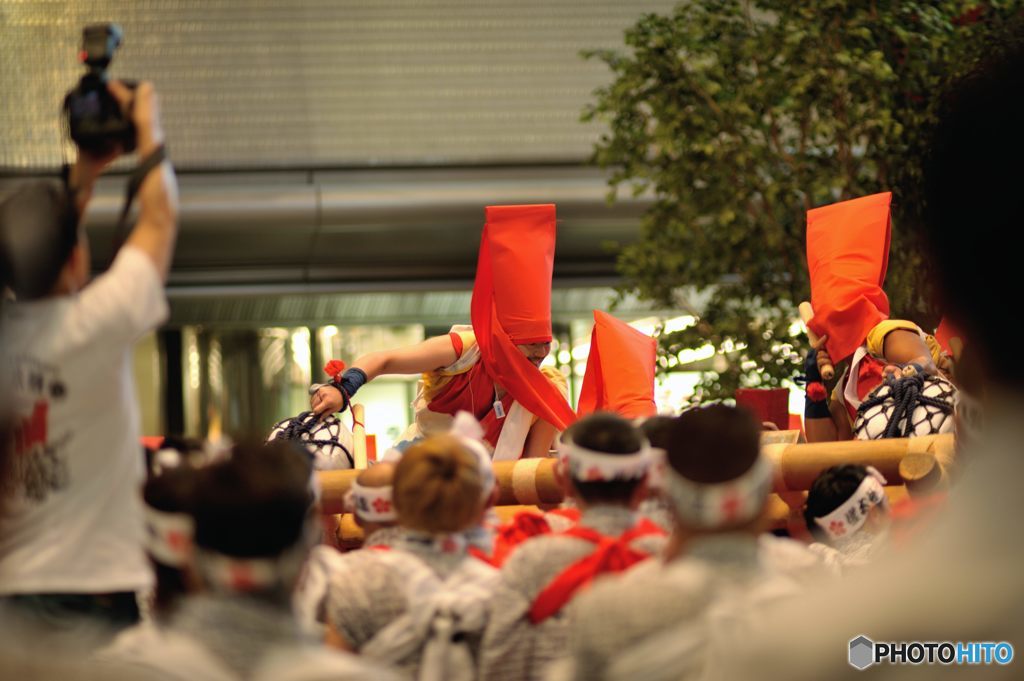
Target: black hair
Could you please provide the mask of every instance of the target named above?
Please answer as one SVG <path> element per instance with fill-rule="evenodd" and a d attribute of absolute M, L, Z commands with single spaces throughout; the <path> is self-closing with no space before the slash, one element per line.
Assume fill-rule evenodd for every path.
<path fill-rule="evenodd" d="M 1017 248 L 1012 247 L 1024 214 L 1024 195 L 1019 186 L 1019 173 L 1013 171 L 1024 157 L 1024 30 L 1020 19 L 1011 24 L 1003 46 L 993 45 L 989 51 L 995 55 L 949 89 L 938 110 L 938 122 L 931 135 L 928 157 L 923 168 L 925 195 L 925 239 L 939 276 L 941 303 L 944 311 L 963 331 L 969 344 L 978 343 L 978 355 L 994 361 L 1006 340 L 1005 301 L 1021 293 Z M 1024 377 L 1024 365 L 1004 361 L 993 377 L 1008 386 L 1018 387 Z"/>
<path fill-rule="evenodd" d="M 198 475 L 197 469 L 184 465 L 165 471 L 162 475 L 150 477 L 143 487 L 143 498 L 146 505 L 156 510 L 168 513 L 192 514 Z M 185 572 L 177 567 L 164 564 L 156 556 L 149 555 L 156 577 L 156 586 L 154 596 L 154 609 L 159 616 L 166 616 L 188 592 Z"/>
<path fill-rule="evenodd" d="M 195 504 L 195 546 L 238 558 L 270 557 L 279 555 L 301 539 L 307 516 L 315 500 L 310 485 L 312 464 L 307 453 L 292 443 L 276 441 L 266 444 L 255 442 L 238 444 L 233 449 L 230 458 L 213 464 L 203 469 L 197 486 Z"/>
<path fill-rule="evenodd" d="M 751 412 L 745 408 L 715 404 L 687 410 L 674 420 L 666 449 L 668 465 L 681 476 L 696 483 L 711 484 L 734 480 L 750 470 L 758 458 L 760 451 L 761 426 Z"/>
<path fill-rule="evenodd" d="M 804 518 L 808 529 L 815 538 L 822 541 L 827 541 L 827 536 L 814 519 L 824 517 L 846 502 L 856 491 L 868 474 L 866 467 L 861 465 L 849 464 L 827 468 L 816 477 L 809 491 L 804 512 Z"/>
<path fill-rule="evenodd" d="M 651 446 L 665 450 L 667 450 L 671 437 L 671 432 L 677 417 L 661 415 L 657 415 L 646 419 L 641 425 L 641 430 Z"/>
<path fill-rule="evenodd" d="M 634 454 L 643 448 L 644 438 L 641 431 L 624 418 L 609 412 L 597 412 L 581 419 L 567 429 L 563 435 L 577 445 L 590 450 L 607 454 Z M 644 478 L 586 482 L 573 478 L 572 483 L 581 499 L 588 504 L 628 504 L 638 487 L 643 483 Z"/>
<path fill-rule="evenodd" d="M 33 180 L 20 183 L 0 204 L 0 281 L 11 288 L 19 300 L 31 300 L 44 297 L 52 291 L 78 240 L 78 217 L 73 196 L 62 183 L 51 180 Z"/>

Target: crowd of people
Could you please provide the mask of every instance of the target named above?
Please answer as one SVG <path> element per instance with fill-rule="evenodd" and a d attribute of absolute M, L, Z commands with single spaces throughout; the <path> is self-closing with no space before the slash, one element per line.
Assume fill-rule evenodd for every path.
<path fill-rule="evenodd" d="M 580 408 L 570 408 L 562 375 L 541 366 L 551 342 L 550 289 L 556 226 L 554 205 L 487 207 L 469 324 L 415 346 L 329 364 L 329 382 L 311 387 L 311 412 L 277 426 L 268 441 L 243 439 L 225 448 L 177 437 L 143 457 L 129 359 L 134 341 L 167 319 L 164 291 L 177 231 L 177 193 L 152 85 L 108 84 L 137 130 L 139 216 L 109 269 L 89 283 L 89 248 L 80 220 L 97 177 L 119 154 L 98 158 L 82 152 L 63 182 L 29 181 L 0 202 L 0 269 L 12 299 L 4 303 L 2 327 L 6 410 L 0 525 L 0 676 L 16 678 L 523 680 L 813 678 L 851 673 L 846 644 L 860 634 L 891 641 L 1006 641 L 1024 633 L 1019 516 L 1021 370 L 1000 349 L 1014 314 L 1002 304 L 1020 290 L 1007 240 L 1024 213 L 1013 164 L 1024 155 L 1024 52 L 1017 48 L 961 83 L 943 107 L 928 168 L 928 248 L 940 276 L 947 317 L 966 341 L 954 352 L 910 322 L 890 319 L 883 289 L 891 196 L 883 193 L 817 209 L 808 214 L 808 257 L 813 303 L 805 428 L 807 440 L 874 439 L 954 432 L 962 451 L 928 504 L 898 508 L 890 502 L 892 484 L 874 467 L 853 461 L 819 470 L 802 503 L 803 531 L 772 522 L 780 471 L 764 447 L 764 421 L 742 407 L 710 403 L 659 416 L 654 404 L 655 342 L 598 310 Z M 413 423 L 379 462 L 350 475 L 346 504 L 362 533 L 361 547 L 338 547 L 324 530 L 319 468 L 352 466 L 351 439 L 320 441 L 310 430 L 349 408 L 360 387 L 384 373 L 422 374 Z M 501 485 L 494 462 L 550 461 L 561 501 L 500 517 Z M 515 469 L 510 487 L 532 480 L 540 465 Z M 1012 658 L 972 671 L 1013 674 Z M 951 667 L 912 667 L 890 672 L 940 674 Z M 984 277 L 969 267 L 986 262 Z"/>

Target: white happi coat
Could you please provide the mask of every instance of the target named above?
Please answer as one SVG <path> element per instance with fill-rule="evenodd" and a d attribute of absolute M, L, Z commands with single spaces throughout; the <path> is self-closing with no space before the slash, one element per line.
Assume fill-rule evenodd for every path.
<path fill-rule="evenodd" d="M 466 553 L 464 539 L 459 550 L 445 552 L 426 542 L 418 543 L 408 539 L 429 536 L 408 531 L 405 540 L 396 542 L 390 550 L 364 549 L 343 555 L 344 568 L 332 579 L 326 612 L 331 624 L 362 656 L 395 666 L 412 677 L 431 681 L 476 679 L 478 645 L 490 611 L 491 600 L 500 578 L 498 571 Z"/>
<path fill-rule="evenodd" d="M 571 659 L 560 664 L 551 678 L 585 680 L 604 679 L 667 679 L 714 678 L 711 651 L 740 641 L 749 621 L 778 601 L 798 594 L 797 581 L 766 565 L 762 554 L 776 547 L 764 548 L 757 538 L 747 534 L 721 534 L 695 539 L 685 556 L 668 562 L 650 561 L 620 577 L 605 578 L 570 604 L 568 646 Z"/>
<path fill-rule="evenodd" d="M 493 613 L 485 633 L 481 655 L 481 680 L 486 681 L 522 681 L 542 678 L 548 665 L 565 653 L 566 621 L 563 611 L 535 625 L 530 622 L 529 615 L 532 604 L 542 590 L 567 567 L 591 554 L 596 547 L 592 542 L 576 537 L 551 534 L 532 538 L 517 546 L 502 569 L 502 582 L 495 596 Z M 581 514 L 579 525 L 591 528 L 607 536 L 618 536 L 635 526 L 640 516 L 624 507 L 600 505 L 588 508 Z M 643 536 L 633 542 L 634 547 L 653 556 L 664 548 L 665 536 Z"/>
<path fill-rule="evenodd" d="M 97 662 L 115 672 L 127 672 L 136 678 L 173 681 L 268 681 L 272 679 L 284 681 L 397 681 L 399 677 L 385 668 L 347 653 L 327 649 L 318 641 L 304 640 L 286 608 L 275 607 L 247 596 L 205 595 L 187 598 L 166 629 L 144 624 L 122 634 L 111 646 L 97 655 Z"/>

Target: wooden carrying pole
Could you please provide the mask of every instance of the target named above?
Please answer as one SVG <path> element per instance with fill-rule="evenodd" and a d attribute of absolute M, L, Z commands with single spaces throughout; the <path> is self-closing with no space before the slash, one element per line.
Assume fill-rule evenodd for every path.
<path fill-rule="evenodd" d="M 799 313 L 807 332 L 808 338 L 812 345 L 817 345 L 819 338 L 810 328 L 808 324 L 814 316 L 813 308 L 810 303 L 805 301 L 800 303 L 798 307 Z M 829 381 L 833 379 L 835 375 L 835 370 L 833 365 L 829 362 L 819 363 L 819 370 L 824 380 Z"/>
<path fill-rule="evenodd" d="M 920 437 L 863 441 L 859 440 L 808 444 L 765 444 L 762 450 L 775 466 L 773 490 L 780 494 L 806 491 L 821 471 L 834 465 L 851 464 L 871 465 L 878 469 L 891 485 L 901 485 L 905 482 L 900 468 L 906 457 L 932 456 L 942 471 L 948 470 L 954 460 L 954 437 L 951 433 Z M 555 458 L 542 458 L 493 463 L 499 491 L 498 505 L 553 505 L 562 501 L 562 492 L 555 476 Z M 359 471 L 340 470 L 319 472 L 324 513 L 342 513 L 344 496 Z M 902 470 L 911 469 L 905 465 Z"/>
<path fill-rule="evenodd" d="M 362 470 L 367 468 L 367 441 L 365 429 L 365 413 L 363 405 L 352 403 L 351 408 L 354 423 L 352 431 L 353 435 L 353 456 L 354 468 L 358 470 Z"/>
<path fill-rule="evenodd" d="M 768 502 L 768 516 L 770 529 L 787 529 L 792 536 L 803 536 L 806 532 L 802 509 L 806 496 L 806 491 L 791 495 L 770 494 Z M 357 548 L 362 542 L 364 536 L 361 528 L 356 523 L 352 514 L 329 516 L 336 521 L 336 538 L 338 546 L 346 549 Z M 536 505 L 511 505 L 495 507 L 500 522 L 505 523 L 511 521 L 516 514 L 523 512 L 540 514 L 544 511 Z M 901 486 L 885 486 L 885 492 L 891 505 L 901 501 L 907 497 L 908 490 Z"/>

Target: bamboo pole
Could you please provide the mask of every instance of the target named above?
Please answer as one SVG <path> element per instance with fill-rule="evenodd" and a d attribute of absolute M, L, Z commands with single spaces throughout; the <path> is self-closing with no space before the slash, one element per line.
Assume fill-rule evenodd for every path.
<path fill-rule="evenodd" d="M 764 446 L 764 453 L 776 466 L 773 489 L 777 493 L 806 491 L 821 471 L 832 466 L 846 464 L 871 465 L 878 469 L 891 485 L 901 485 L 905 482 L 899 469 L 903 459 L 912 455 L 932 456 L 944 475 L 954 463 L 954 442 L 952 433 L 920 437 L 866 441 L 848 441 L 825 443 L 769 444 Z M 498 506 L 523 505 L 548 505 L 560 503 L 563 495 L 555 475 L 555 458 L 542 458 L 493 463 L 499 491 Z M 343 513 L 343 500 L 350 484 L 360 471 L 320 471 L 321 499 L 324 513 Z"/>
<path fill-rule="evenodd" d="M 367 468 L 367 446 L 365 426 L 365 413 L 363 405 L 353 403 L 351 407 L 354 423 L 352 432 L 353 436 L 353 453 L 354 469 L 361 470 Z"/>

